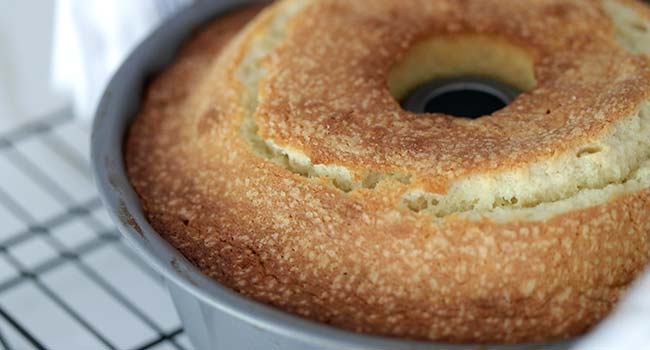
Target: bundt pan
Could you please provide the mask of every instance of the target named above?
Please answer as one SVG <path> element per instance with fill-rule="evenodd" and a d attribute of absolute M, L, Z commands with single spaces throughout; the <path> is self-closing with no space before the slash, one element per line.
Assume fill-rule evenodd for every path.
<path fill-rule="evenodd" d="M 102 199 L 118 228 L 138 254 L 164 277 L 186 331 L 196 349 L 284 349 L 475 349 L 478 345 L 482 349 L 569 349 L 577 339 L 538 344 L 450 344 L 383 337 L 354 333 L 304 319 L 242 296 L 205 275 L 157 233 L 149 223 L 138 196 L 129 182 L 124 163 L 124 149 L 126 133 L 141 109 L 143 94 L 151 78 L 172 62 L 181 47 L 198 27 L 247 5 L 265 3 L 260 0 L 216 0 L 197 2 L 170 20 L 156 31 L 135 50 L 118 71 L 109 85 L 100 104 L 93 128 L 92 143 L 92 161 L 96 180 Z M 418 112 L 427 111 L 427 100 L 453 86 L 471 86 L 476 91 L 488 93 L 505 105 L 519 93 L 495 81 L 468 76 L 434 82 L 423 86 L 403 101 L 403 108 Z"/>

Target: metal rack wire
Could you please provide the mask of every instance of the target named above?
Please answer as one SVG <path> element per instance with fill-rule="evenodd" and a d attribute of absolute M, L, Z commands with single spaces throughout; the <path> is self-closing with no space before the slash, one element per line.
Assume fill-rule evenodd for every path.
<path fill-rule="evenodd" d="M 126 248 L 103 209 L 94 188 L 88 166 L 89 131 L 73 120 L 68 111 L 63 111 L 0 136 L 0 349 L 11 350 L 36 349 L 123 349 L 190 350 L 191 346 L 182 329 L 161 279 Z"/>

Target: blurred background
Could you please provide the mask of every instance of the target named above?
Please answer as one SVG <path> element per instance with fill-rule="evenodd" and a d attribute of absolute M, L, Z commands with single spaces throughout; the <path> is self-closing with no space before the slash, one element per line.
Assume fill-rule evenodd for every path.
<path fill-rule="evenodd" d="M 49 81 L 53 48 L 54 0 L 0 0 L 0 131 L 7 131 L 30 122 L 42 116 L 64 108 L 66 104 L 66 100 L 62 94 L 54 91 Z"/>
<path fill-rule="evenodd" d="M 89 166 L 89 126 L 98 100 L 111 75 L 131 49 L 168 16 L 190 4 L 190 0 L 0 0 L 0 349 L 124 349 L 191 350 L 162 281 L 136 257 L 122 242 L 102 207 L 93 185 Z M 650 280 L 646 278 L 620 308 L 619 312 L 578 348 L 584 349 L 650 349 Z"/>
<path fill-rule="evenodd" d="M 95 104 L 110 76 L 124 57 L 152 28 L 187 1 L 143 0 L 0 0 L 0 350 L 60 349 L 126 349 L 187 350 L 191 349 L 162 281 L 123 244 L 99 201 L 88 166 L 90 125 Z"/>

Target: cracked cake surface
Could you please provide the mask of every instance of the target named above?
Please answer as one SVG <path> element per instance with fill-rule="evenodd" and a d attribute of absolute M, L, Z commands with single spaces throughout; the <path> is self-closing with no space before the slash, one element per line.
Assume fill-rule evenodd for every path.
<path fill-rule="evenodd" d="M 129 177 L 154 228 L 210 277 L 244 295 L 312 320 L 359 332 L 408 338 L 483 343 L 533 341 L 566 338 L 584 332 L 605 316 L 650 257 L 650 9 L 634 0 L 375 0 L 371 2 L 335 0 L 283 0 L 264 8 L 255 7 L 233 12 L 200 29 L 170 66 L 149 85 L 140 113 L 127 135 L 125 158 Z M 525 91 L 511 104 L 489 116 L 471 120 L 439 114 L 416 114 L 401 109 L 399 99 L 412 88 L 427 80 L 465 74 L 483 75 L 505 81 Z"/>

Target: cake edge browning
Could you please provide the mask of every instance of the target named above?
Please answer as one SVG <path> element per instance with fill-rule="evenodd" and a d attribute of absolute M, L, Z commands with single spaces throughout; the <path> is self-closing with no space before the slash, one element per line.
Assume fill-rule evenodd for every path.
<path fill-rule="evenodd" d="M 394 195 L 392 189 L 375 188 L 379 196 L 368 197 L 365 190 L 344 194 L 321 183 L 308 180 L 251 154 L 246 143 L 224 144 L 219 138 L 239 136 L 211 128 L 231 111 L 204 105 L 203 101 L 190 97 L 196 86 L 211 85 L 206 70 L 215 64 L 215 56 L 252 16 L 253 11 L 222 19 L 195 38 L 179 56 L 179 61 L 151 85 L 142 112 L 127 138 L 126 162 L 129 175 L 154 228 L 211 277 L 242 294 L 314 320 L 361 332 L 411 338 L 487 343 L 556 339 L 581 333 L 605 315 L 628 284 L 647 262 L 650 249 L 650 189 L 615 196 L 603 204 L 556 215 L 541 221 L 496 223 L 488 219 L 447 218 L 444 223 L 432 224 L 430 219 L 398 208 L 387 208 L 381 201 Z M 178 115 L 204 122 L 189 128 Z M 221 153 L 210 155 L 211 151 L 225 145 Z M 232 49 L 224 54 L 237 55 Z M 199 155 L 186 153 L 194 149 Z"/>

